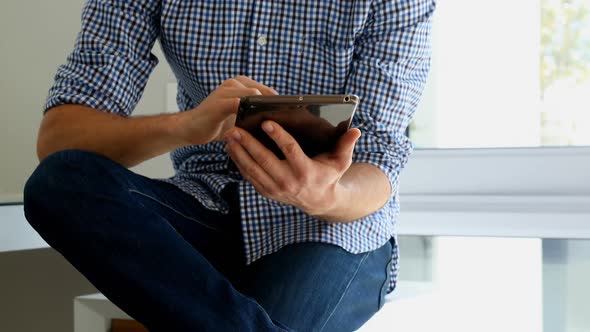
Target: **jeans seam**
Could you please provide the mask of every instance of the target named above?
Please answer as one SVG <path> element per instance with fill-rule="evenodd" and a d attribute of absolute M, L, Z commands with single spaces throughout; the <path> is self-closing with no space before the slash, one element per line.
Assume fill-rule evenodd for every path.
<path fill-rule="evenodd" d="M 356 277 L 362 265 L 370 253 L 371 252 L 367 252 L 363 257 L 359 263 L 354 273 L 348 283 L 339 300 L 334 307 L 330 314 L 327 318 L 324 323 L 321 327 L 319 331 L 322 331 L 330 319 L 331 319 L 335 312 L 347 293 L 352 283 Z"/>
<path fill-rule="evenodd" d="M 215 231 L 221 231 L 218 229 L 213 227 L 206 224 L 202 222 L 197 219 L 191 217 L 184 214 L 168 204 L 167 204 L 148 194 L 142 192 L 135 189 L 128 189 L 130 193 L 135 193 L 143 196 L 153 200 L 158 203 L 174 212 L 179 215 L 187 219 L 195 222 L 202 226 Z"/>
<path fill-rule="evenodd" d="M 384 299 L 382 296 L 385 291 L 386 294 L 389 284 L 390 276 L 389 272 L 391 271 L 391 267 L 393 263 L 393 257 L 392 260 L 391 258 L 386 266 L 385 273 L 385 280 L 380 290 L 379 296 L 379 300 L 378 309 L 379 310 L 382 308 L 385 303 Z"/>

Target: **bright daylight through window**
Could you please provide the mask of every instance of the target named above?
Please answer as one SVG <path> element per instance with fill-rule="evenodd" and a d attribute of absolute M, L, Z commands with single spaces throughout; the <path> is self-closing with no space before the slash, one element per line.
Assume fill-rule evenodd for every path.
<path fill-rule="evenodd" d="M 526 0 L 522 1 L 502 0 L 495 1 L 445 0 L 439 2 L 433 28 L 433 48 L 432 69 L 422 102 L 410 129 L 410 134 L 417 148 L 473 148 L 504 147 L 571 146 L 590 146 L 590 0 Z"/>

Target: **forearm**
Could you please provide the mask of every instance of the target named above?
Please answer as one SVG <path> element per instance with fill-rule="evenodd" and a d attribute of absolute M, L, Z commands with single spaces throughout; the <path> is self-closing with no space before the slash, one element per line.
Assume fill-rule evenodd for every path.
<path fill-rule="evenodd" d="M 78 149 L 90 151 L 101 154 L 126 167 L 132 167 L 144 161 L 182 146 L 183 142 L 175 133 L 175 114 L 169 114 L 124 118 L 120 116 L 103 112 L 87 107 L 79 105 L 62 105 L 49 110 L 45 115 L 40 127 L 37 148 L 37 153 L 40 160 L 57 151 L 68 149 Z"/>
<path fill-rule="evenodd" d="M 375 166 L 367 163 L 353 163 L 340 180 L 336 191 L 334 204 L 330 208 L 325 215 L 317 217 L 329 222 L 340 223 L 351 222 L 371 214 L 383 207 L 390 198 L 392 190 L 390 183 L 385 173 Z"/>

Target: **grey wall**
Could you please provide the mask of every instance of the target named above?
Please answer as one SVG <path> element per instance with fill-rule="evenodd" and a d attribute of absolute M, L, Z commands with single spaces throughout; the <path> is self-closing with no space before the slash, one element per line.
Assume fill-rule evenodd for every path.
<path fill-rule="evenodd" d="M 58 0 L 52 1 L 32 0 L 28 1 L 4 0 L 0 2 L 0 202 L 22 201 L 22 187 L 37 164 L 35 151 L 36 135 L 42 116 L 42 107 L 57 67 L 63 63 L 73 44 L 80 25 L 80 17 L 83 1 L 74 1 Z M 166 105 L 166 84 L 175 80 L 157 46 L 155 52 L 161 62 L 153 73 L 147 88 L 135 114 L 155 114 L 164 112 Z M 173 174 L 168 156 L 165 155 L 139 166 L 136 170 L 146 175 L 156 177 L 163 177 Z"/>
<path fill-rule="evenodd" d="M 58 253 L 52 249 L 39 249 L 15 252 L 0 253 L 0 331 L 9 332 L 69 332 L 73 331 L 73 300 L 75 296 L 86 294 L 97 293 L 96 289 Z"/>

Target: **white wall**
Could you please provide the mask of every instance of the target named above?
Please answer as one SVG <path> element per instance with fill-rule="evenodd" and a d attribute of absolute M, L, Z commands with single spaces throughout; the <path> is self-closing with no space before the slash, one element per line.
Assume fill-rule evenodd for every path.
<path fill-rule="evenodd" d="M 83 1 L 73 1 L 59 0 L 51 1 L 33 0 L 29 1 L 3 0 L 0 4 L 0 186 L 0 202 L 14 202 L 22 200 L 22 189 L 27 178 L 33 171 L 37 164 L 35 149 L 37 131 L 42 117 L 42 106 L 58 66 L 64 62 L 74 43 L 80 24 L 80 18 Z M 161 62 L 153 73 L 147 88 L 135 114 L 157 114 L 165 111 L 165 96 L 166 84 L 175 80 L 157 45 L 155 52 Z M 171 164 L 167 154 L 139 166 L 136 170 L 146 175 L 156 177 L 165 177 L 172 174 Z"/>

